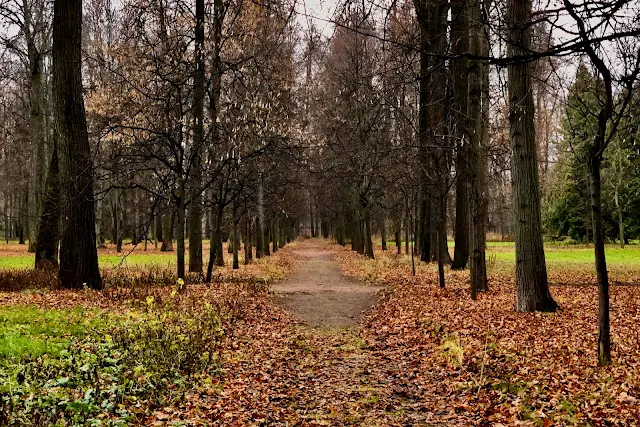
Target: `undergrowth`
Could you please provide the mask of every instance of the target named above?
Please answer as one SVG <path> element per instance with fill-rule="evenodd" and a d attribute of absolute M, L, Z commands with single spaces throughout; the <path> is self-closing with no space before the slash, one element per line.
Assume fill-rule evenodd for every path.
<path fill-rule="evenodd" d="M 118 425 L 141 424 L 155 409 L 180 402 L 186 393 L 193 388 L 204 374 L 213 375 L 221 368 L 220 357 L 226 338 L 233 336 L 233 328 L 243 317 L 244 309 L 255 290 L 252 286 L 228 284 L 211 288 L 195 286 L 183 293 L 171 288 L 145 298 L 131 300 L 124 311 L 96 311 L 43 309 L 32 306 L 14 306 L 0 310 L 0 347 L 5 353 L 0 360 L 0 425 L 23 425 L 38 426 L 61 425 Z M 27 347 L 16 345 L 16 339 L 37 343 Z"/>

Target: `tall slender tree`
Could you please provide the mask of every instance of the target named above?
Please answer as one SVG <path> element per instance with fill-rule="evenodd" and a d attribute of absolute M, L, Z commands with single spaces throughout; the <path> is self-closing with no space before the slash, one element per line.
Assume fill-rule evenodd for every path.
<path fill-rule="evenodd" d="M 536 311 L 555 311 L 558 307 L 549 291 L 542 235 L 539 182 L 534 120 L 534 107 L 531 77 L 531 63 L 527 60 L 513 59 L 508 66 L 508 89 L 510 138 L 512 154 L 512 182 L 516 259 L 516 310 L 525 312 Z M 525 57 L 530 54 L 531 38 L 531 16 L 532 4 L 531 0 L 512 0 L 507 3 L 508 45 L 508 56 L 512 58 Z"/>
<path fill-rule="evenodd" d="M 202 195 L 204 136 L 204 112 L 205 78 L 204 46 L 205 38 L 204 33 L 205 11 L 204 0 L 195 0 L 195 68 L 193 102 L 193 111 L 194 125 L 190 181 L 191 194 L 188 214 L 189 218 L 189 272 L 202 273 L 203 266 L 202 257 L 202 220 L 203 216 Z"/>

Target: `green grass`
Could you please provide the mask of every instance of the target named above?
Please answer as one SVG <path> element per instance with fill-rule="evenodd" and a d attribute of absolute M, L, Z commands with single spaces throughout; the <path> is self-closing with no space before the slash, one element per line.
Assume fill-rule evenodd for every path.
<path fill-rule="evenodd" d="M 593 265 L 594 261 L 594 250 L 590 247 L 578 246 L 580 247 L 546 245 L 545 250 L 546 260 L 548 264 L 588 264 Z M 640 267 L 640 246 L 628 246 L 623 249 L 612 246 L 607 246 L 606 250 L 607 264 L 612 265 L 626 266 L 633 267 Z M 491 256 L 495 256 L 496 261 L 515 262 L 515 250 L 492 250 L 491 245 L 487 250 Z"/>
<path fill-rule="evenodd" d="M 124 267 L 162 267 L 173 268 L 176 263 L 176 256 L 174 251 L 166 254 L 153 254 L 135 253 L 125 257 L 126 253 L 119 255 L 99 255 L 99 262 L 101 267 L 106 268 L 114 268 L 121 264 Z M 34 264 L 34 256 L 30 254 L 17 256 L 0 257 L 0 269 L 25 269 L 32 268 Z"/>
<path fill-rule="evenodd" d="M 99 255 L 99 262 L 101 267 L 110 268 L 116 267 L 120 265 L 127 267 L 169 267 L 173 268 L 176 264 L 176 256 L 175 252 L 171 252 L 164 254 L 146 254 L 142 253 L 132 254 L 128 256 L 120 255 Z M 186 261 L 189 258 L 185 255 Z"/>
<path fill-rule="evenodd" d="M 78 308 L 70 310 L 42 309 L 32 306 L 9 306 L 0 308 L 0 357 L 19 358 L 23 356 L 39 356 L 45 354 L 56 355 L 67 346 L 71 337 L 79 337 L 85 335 L 89 330 L 103 326 L 104 320 L 99 317 L 97 311 Z"/>

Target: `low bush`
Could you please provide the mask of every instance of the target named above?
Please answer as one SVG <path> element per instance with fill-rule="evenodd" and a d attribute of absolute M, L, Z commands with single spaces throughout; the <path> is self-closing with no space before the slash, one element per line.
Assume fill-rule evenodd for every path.
<path fill-rule="evenodd" d="M 141 423 L 155 409 L 180 401 L 186 392 L 197 384 L 197 377 L 204 372 L 215 373 L 220 367 L 220 352 L 225 338 L 239 318 L 250 292 L 246 288 L 236 287 L 213 298 L 206 291 L 181 294 L 176 290 L 161 298 L 148 295 L 144 301 L 135 303 L 132 309 L 124 313 L 103 312 L 95 316 L 101 320 L 88 322 L 83 333 L 67 334 L 63 345 L 50 352 L 18 353 L 0 359 L 0 425 L 23 425 L 38 426 L 61 425 L 126 425 L 132 423 Z M 42 310 L 41 318 L 57 322 L 61 316 L 49 313 L 57 310 Z"/>

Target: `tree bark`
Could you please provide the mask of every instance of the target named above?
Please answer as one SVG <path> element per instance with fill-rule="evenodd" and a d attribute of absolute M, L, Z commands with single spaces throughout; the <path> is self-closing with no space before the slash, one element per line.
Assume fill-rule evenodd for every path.
<path fill-rule="evenodd" d="M 244 265 L 248 265 L 251 260 L 251 226 L 249 213 L 245 209 L 245 221 L 244 244 Z"/>
<path fill-rule="evenodd" d="M 193 108 L 194 122 L 194 131 L 192 151 L 190 185 L 191 194 L 189 208 L 189 272 L 202 273 L 203 266 L 202 257 L 202 220 L 203 214 L 201 188 L 202 184 L 203 165 L 204 131 L 203 123 L 204 113 L 205 80 L 204 47 L 205 38 L 204 33 L 205 9 L 204 0 L 196 0 L 195 27 L 195 60 L 196 70 L 194 78 Z"/>
<path fill-rule="evenodd" d="M 177 249 L 176 253 L 177 259 L 177 277 L 183 279 L 185 278 L 185 207 L 185 186 L 184 179 L 179 179 L 178 186 L 178 193 L 176 199 L 177 215 L 176 238 Z"/>
<path fill-rule="evenodd" d="M 470 242 L 469 233 L 470 227 L 469 220 L 470 216 L 468 198 L 468 179 L 469 159 L 467 146 L 469 142 L 468 132 L 469 126 L 467 118 L 468 80 L 469 80 L 467 62 L 466 58 L 451 59 L 451 66 L 453 97 L 452 107 L 453 133 L 456 143 L 456 205 L 454 242 L 454 256 L 451 268 L 455 270 L 461 270 L 465 268 L 469 260 L 469 248 Z M 469 16 L 467 12 L 468 7 L 467 0 L 452 0 L 451 49 L 453 54 L 463 54 L 469 51 Z"/>
<path fill-rule="evenodd" d="M 162 215 L 162 239 L 161 252 L 170 252 L 174 250 L 173 245 L 173 237 L 174 215 L 172 206 L 168 202 L 165 207 L 165 210 Z"/>
<path fill-rule="evenodd" d="M 381 233 L 381 242 L 382 250 L 385 251 L 387 250 L 386 226 L 386 219 L 383 217 L 381 221 L 380 229 Z"/>
<path fill-rule="evenodd" d="M 374 252 L 372 240 L 371 222 L 370 215 L 370 208 L 366 207 L 364 210 L 365 216 L 364 220 L 365 230 L 365 251 L 367 256 L 372 259 L 374 258 Z"/>
<path fill-rule="evenodd" d="M 234 199 L 232 210 L 232 233 L 233 255 L 233 264 L 232 269 L 239 269 L 239 262 L 238 251 L 240 243 L 239 241 L 238 230 L 237 205 L 237 203 Z"/>
<path fill-rule="evenodd" d="M 488 99 L 484 99 L 484 92 L 488 87 L 484 88 L 485 66 L 483 62 L 478 60 L 469 62 L 469 96 L 468 107 L 470 122 L 470 140 L 469 159 L 471 163 L 471 242 L 471 257 L 470 276 L 471 298 L 475 301 L 478 291 L 483 291 L 487 289 L 486 255 L 487 190 L 486 186 L 487 164 L 484 138 L 486 125 L 483 110 L 487 107 Z M 482 57 L 488 50 L 488 43 L 484 49 L 485 41 L 482 13 L 482 0 L 472 0 L 469 6 L 471 26 L 471 33 L 470 46 L 472 54 Z"/>
<path fill-rule="evenodd" d="M 512 186 L 515 221 L 516 261 L 516 310 L 522 312 L 541 311 L 552 312 L 558 308 L 549 291 L 542 235 L 538 168 L 534 121 L 534 107 L 531 78 L 531 64 L 527 62 L 513 62 L 508 67 L 508 85 L 509 107 L 510 138 L 512 153 Z M 531 44 L 531 29 L 530 22 L 532 4 L 530 0 L 512 0 L 507 3 L 507 17 L 509 29 L 508 53 L 511 57 L 528 54 Z"/>
<path fill-rule="evenodd" d="M 591 207 L 592 213 L 594 241 L 595 263 L 599 293 L 598 298 L 598 323 L 599 327 L 598 342 L 598 361 L 600 365 L 609 365 L 611 361 L 610 326 L 609 287 L 608 275 L 605 252 L 604 233 L 602 214 L 601 189 L 601 178 L 600 174 L 602 158 L 596 153 L 591 153 L 590 160 L 590 173 Z M 604 141 L 604 133 L 602 133 L 602 138 Z"/>
<path fill-rule="evenodd" d="M 95 229 L 95 207 L 93 189 L 93 166 L 91 148 L 89 143 L 83 98 L 81 59 L 82 27 L 82 0 L 56 0 L 54 4 L 53 33 L 53 91 L 55 102 L 56 129 L 58 145 L 62 204 L 64 210 L 60 256 L 60 281 L 63 286 L 69 288 L 80 288 L 84 286 L 94 289 L 100 289 L 102 285 L 98 264 Z"/>
<path fill-rule="evenodd" d="M 36 239 L 35 269 L 56 269 L 58 266 L 58 253 L 59 233 L 60 211 L 59 188 L 58 173 L 59 173 L 57 149 L 54 147 L 52 156 L 48 171 L 47 178 L 43 195 L 44 202 L 38 230 L 38 235 Z"/>
<path fill-rule="evenodd" d="M 619 168 L 618 172 L 617 181 L 615 188 L 615 193 L 614 195 L 615 203 L 618 213 L 619 236 L 620 242 L 620 247 L 624 250 L 625 244 L 623 214 L 622 206 L 620 202 L 620 189 L 622 185 L 623 174 L 624 169 L 621 160 L 618 155 L 618 164 Z"/>
<path fill-rule="evenodd" d="M 428 54 L 430 50 L 431 26 L 427 0 L 414 0 L 414 6 L 420 30 L 420 66 L 418 78 L 419 87 L 418 98 L 418 133 L 420 174 L 419 178 L 421 186 L 420 191 L 420 213 L 419 218 L 420 224 L 419 237 L 419 244 L 421 256 L 421 261 L 430 262 L 431 242 L 430 230 L 431 226 L 429 180 L 427 173 L 431 165 L 428 147 L 430 140 L 429 132 L 430 128 L 429 106 L 430 98 L 430 60 Z"/>

